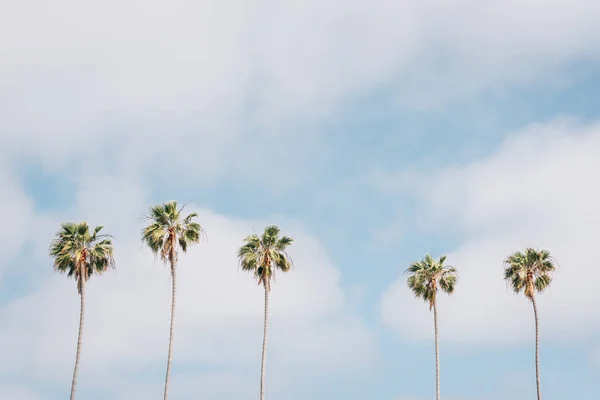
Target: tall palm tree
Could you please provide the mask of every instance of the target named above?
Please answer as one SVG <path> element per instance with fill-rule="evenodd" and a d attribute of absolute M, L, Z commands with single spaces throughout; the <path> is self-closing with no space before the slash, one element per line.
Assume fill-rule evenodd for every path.
<path fill-rule="evenodd" d="M 448 294 L 453 294 L 458 278 L 458 276 L 456 268 L 444 264 L 447 256 L 443 256 L 436 260 L 428 254 L 421 261 L 413 262 L 405 272 L 410 275 L 407 280 L 408 286 L 413 292 L 416 297 L 420 298 L 429 303 L 430 312 L 433 308 L 434 320 L 435 344 L 436 372 L 436 399 L 440 400 L 440 377 L 439 354 L 438 320 L 437 305 L 437 293 L 439 289 Z"/>
<path fill-rule="evenodd" d="M 264 300 L 264 330 L 262 350 L 260 400 L 264 400 L 265 386 L 266 358 L 268 322 L 268 304 L 272 278 L 276 269 L 285 272 L 289 271 L 294 264 L 285 249 L 293 243 L 293 239 L 286 236 L 280 236 L 280 228 L 273 225 L 265 228 L 261 237 L 255 234 L 249 236 L 244 239 L 245 244 L 241 246 L 238 252 L 238 257 L 242 270 L 252 272 L 257 280 L 258 284 L 263 286 L 265 295 Z"/>
<path fill-rule="evenodd" d="M 87 280 L 93 275 L 101 274 L 114 265 L 113 250 L 113 245 L 109 235 L 98 234 L 104 226 L 97 226 L 91 233 L 87 222 L 76 223 L 68 222 L 62 224 L 51 243 L 49 253 L 54 260 L 54 270 L 66 274 L 76 280 L 78 293 L 80 297 L 80 317 L 75 364 L 72 381 L 70 399 L 75 400 L 77 377 L 81 352 L 85 307 L 85 289 Z"/>
<path fill-rule="evenodd" d="M 151 223 L 142 230 L 142 240 L 152 251 L 155 255 L 160 255 L 160 259 L 165 263 L 170 265 L 172 282 L 172 297 L 170 330 L 167 366 L 164 391 L 164 400 L 168 400 L 168 393 L 172 361 L 172 351 L 176 303 L 176 274 L 179 248 L 185 254 L 190 244 L 198 243 L 203 233 L 201 225 L 193 220 L 198 216 L 197 213 L 191 213 L 183 218 L 182 211 L 184 207 L 178 208 L 176 200 L 150 207 L 149 214 L 144 218 Z"/>
<path fill-rule="evenodd" d="M 538 250 L 531 248 L 526 248 L 524 252 L 518 251 L 507 257 L 504 261 L 505 266 L 504 277 L 505 281 L 510 284 L 514 292 L 518 294 L 523 290 L 526 297 L 532 302 L 535 322 L 535 355 L 537 399 L 541 400 L 541 392 L 539 364 L 539 329 L 538 314 L 535 293 L 541 293 L 552 283 L 552 273 L 556 270 L 556 266 L 555 262 L 548 251 L 544 250 Z"/>

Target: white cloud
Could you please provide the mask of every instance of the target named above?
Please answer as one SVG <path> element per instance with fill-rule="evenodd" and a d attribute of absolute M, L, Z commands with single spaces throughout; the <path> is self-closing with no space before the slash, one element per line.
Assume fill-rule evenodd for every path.
<path fill-rule="evenodd" d="M 16 387 L 10 386 L 0 387 L 0 398 L 14 400 L 39 400 L 42 398 L 37 395 L 34 391 L 23 388 Z"/>
<path fill-rule="evenodd" d="M 10 175 L 6 166 L 0 166 L 0 206 L 5 211 L 5 223 L 12 228 L 0 231 L 0 275 L 4 262 L 8 260 L 19 252 L 27 237 L 27 232 L 32 221 L 34 211 L 33 207 L 33 203 L 23 192 L 21 188 Z"/>
<path fill-rule="evenodd" d="M 439 6 L 416 1 L 399 3 L 328 0 L 277 1 L 259 2 L 236 0 L 207 4 L 183 0 L 164 2 L 106 1 L 100 6 L 83 5 L 70 0 L 55 1 L 50 9 L 44 1 L 31 0 L 3 5 L 0 14 L 0 51 L 5 57 L 0 69 L 0 131 L 4 148 L 13 155 L 24 153 L 42 158 L 46 164 L 68 166 L 77 156 L 94 164 L 97 152 L 107 152 L 120 170 L 155 168 L 160 172 L 175 163 L 181 176 L 208 179 L 224 174 L 251 176 L 260 169 L 258 153 L 267 139 L 284 135 L 308 135 L 307 122 L 332 116 L 339 105 L 363 93 L 388 87 L 405 107 L 435 106 L 512 82 L 563 84 L 559 71 L 577 59 L 593 59 L 600 39 L 600 6 L 589 0 L 553 0 L 542 5 L 537 1 L 457 1 Z M 274 145 L 283 163 L 300 150 L 285 151 Z M 240 169 L 235 162 L 240 158 L 254 160 Z M 163 152 L 165 145 L 179 149 L 175 160 L 172 152 Z"/>
<path fill-rule="evenodd" d="M 144 191 L 131 181 L 99 176 L 91 180 L 94 185 L 81 185 L 75 207 L 63 215 L 39 215 L 40 225 L 36 224 L 35 239 L 37 262 L 28 267 L 31 275 L 44 278 L 42 285 L 23 297 L 14 298 L 0 309 L 2 324 L 0 338 L 11 345 L 0 348 L 0 369 L 38 383 L 68 383 L 74 357 L 77 330 L 79 302 L 74 282 L 51 272 L 51 261 L 44 254 L 50 236 L 61 220 L 75 218 L 105 225 L 106 232 L 115 235 L 117 270 L 92 279 L 88 284 L 86 317 L 80 382 L 81 390 L 106 390 L 105 382 L 114 382 L 109 386 L 122 394 L 152 384 L 143 379 L 125 379 L 152 368 L 161 372 L 165 362 L 170 308 L 170 282 L 168 268 L 155 261 L 149 250 L 141 248 L 139 218 L 147 207 Z M 178 301 L 174 358 L 176 379 L 186 379 L 186 367 L 205 366 L 209 371 L 195 379 L 212 381 L 215 387 L 204 386 L 203 390 L 216 391 L 226 398 L 238 398 L 230 384 L 217 385 L 217 381 L 244 379 L 234 371 L 258 371 L 262 333 L 263 293 L 251 276 L 237 269 L 236 249 L 247 234 L 264 227 L 265 221 L 244 221 L 199 209 L 201 222 L 208 233 L 208 241 L 197 245 L 181 256 L 178 271 Z M 370 361 L 374 350 L 371 335 L 364 323 L 354 316 L 339 285 L 339 271 L 328 259 L 326 252 L 316 240 L 290 225 L 281 227 L 297 241 L 291 251 L 297 269 L 287 274 L 279 274 L 271 296 L 270 362 L 273 388 L 286 376 L 277 371 L 277 365 L 285 364 L 286 372 L 303 371 L 306 377 L 352 369 Z M 179 390 L 182 398 L 195 398 L 193 393 Z M 215 379 L 211 378 L 219 370 L 226 371 Z M 195 205 L 189 205 L 188 210 L 199 210 Z"/>
<path fill-rule="evenodd" d="M 465 237 L 462 244 L 449 253 L 448 261 L 459 268 L 461 278 L 454 296 L 440 298 L 441 339 L 446 341 L 472 343 L 479 342 L 512 342 L 532 338 L 533 316 L 531 306 L 523 296 L 512 295 L 503 282 L 503 259 L 512 252 L 528 246 L 549 249 L 559 263 L 555 283 L 538 298 L 542 335 L 548 339 L 583 337 L 600 329 L 600 312 L 588 306 L 600 301 L 595 285 L 600 276 L 597 266 L 597 227 L 600 223 L 600 190 L 596 183 L 596 171 L 600 171 L 600 124 L 583 125 L 562 120 L 531 127 L 510 137 L 494 155 L 480 161 L 431 173 L 418 174 L 403 182 L 411 182 L 423 207 L 424 224 Z M 401 277 L 382 298 L 382 315 L 385 321 L 403 333 L 415 337 L 431 334 L 431 318 L 425 305 L 414 299 L 405 287 L 405 277 Z"/>

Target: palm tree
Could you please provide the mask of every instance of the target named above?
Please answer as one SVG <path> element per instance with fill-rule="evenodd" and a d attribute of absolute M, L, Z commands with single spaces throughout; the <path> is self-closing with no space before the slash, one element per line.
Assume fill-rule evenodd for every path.
<path fill-rule="evenodd" d="M 258 285 L 262 285 L 265 293 L 264 302 L 264 330 L 262 350 L 260 400 L 264 400 L 265 386 L 266 358 L 268 319 L 268 306 L 269 294 L 271 287 L 271 281 L 274 276 L 275 269 L 278 269 L 283 272 L 288 272 L 294 264 L 285 249 L 293 243 L 293 239 L 286 236 L 280 236 L 280 229 L 276 226 L 267 226 L 264 231 L 261 237 L 255 234 L 249 236 L 244 239 L 245 244 L 241 246 L 238 252 L 238 257 L 242 270 L 252 272 L 257 280 Z"/>
<path fill-rule="evenodd" d="M 504 277 L 505 281 L 510 284 L 514 292 L 518 294 L 523 290 L 526 297 L 532 302 L 535 322 L 535 355 L 536 375 L 537 399 L 541 400 L 541 391 L 539 365 L 539 327 L 537 307 L 535 296 L 536 292 L 541 293 L 549 286 L 552 281 L 552 274 L 556 269 L 555 262 L 548 251 L 544 250 L 536 250 L 532 248 L 526 248 L 524 252 L 518 251 L 507 257 L 504 261 L 505 266 Z"/>
<path fill-rule="evenodd" d="M 438 320 L 437 305 L 437 294 L 438 288 L 448 294 L 453 294 L 458 279 L 458 275 L 455 267 L 444 265 L 447 256 L 443 256 L 436 260 L 428 254 L 421 261 L 413 262 L 406 271 L 409 275 L 407 280 L 408 286 L 413 292 L 416 297 L 420 298 L 429 303 L 430 312 L 433 308 L 434 320 L 435 344 L 436 370 L 436 399 L 440 400 L 440 377 L 439 354 Z"/>
<path fill-rule="evenodd" d="M 172 296 L 170 330 L 167 366 L 164 391 L 164 400 L 168 400 L 168 393 L 172 360 L 172 353 L 176 300 L 176 270 L 178 258 L 178 248 L 185 253 L 190 244 L 198 243 L 203 233 L 201 225 L 193 220 L 198 216 L 195 212 L 183 217 L 181 213 L 184 207 L 178 208 L 176 200 L 150 207 L 149 215 L 144 218 L 150 221 L 149 225 L 142 230 L 142 241 L 151 249 L 155 256 L 160 255 L 160 259 L 166 264 L 169 263 L 171 269 L 172 287 Z"/>
<path fill-rule="evenodd" d="M 70 399 L 74 400 L 75 396 L 78 370 L 80 361 L 85 307 L 85 285 L 90 276 L 101 274 L 110 267 L 114 267 L 113 245 L 109 235 L 98 234 L 104 226 L 97 226 L 91 233 L 87 222 L 75 223 L 68 222 L 62 224 L 51 243 L 49 253 L 54 260 L 54 270 L 72 277 L 76 280 L 78 293 L 80 297 L 80 316 L 75 365 L 72 380 Z"/>

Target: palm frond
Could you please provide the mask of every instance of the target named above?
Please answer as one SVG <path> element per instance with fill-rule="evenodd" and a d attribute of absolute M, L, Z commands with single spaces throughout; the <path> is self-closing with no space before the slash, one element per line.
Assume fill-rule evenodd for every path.
<path fill-rule="evenodd" d="M 259 285 L 263 285 L 270 290 L 271 281 L 275 276 L 275 269 L 279 269 L 283 272 L 288 272 L 293 266 L 293 261 L 285 249 L 293 243 L 293 239 L 286 236 L 279 236 L 281 230 L 276 225 L 266 226 L 263 233 L 260 237 L 256 234 L 249 235 L 243 240 L 244 244 L 239 248 L 237 253 L 240 266 L 242 270 L 252 272 Z"/>
<path fill-rule="evenodd" d="M 536 290 L 539 294 L 548 287 L 552 281 L 552 274 L 556 269 L 555 261 L 547 250 L 538 250 L 528 247 L 524 252 L 518 251 L 508 256 L 504 261 L 504 279 L 508 282 L 515 293 L 519 293 L 524 290 L 525 295 L 529 298 L 532 299 Z"/>
<path fill-rule="evenodd" d="M 420 298 L 429 303 L 431 309 L 435 302 L 438 288 L 450 295 L 454 292 L 458 279 L 457 269 L 455 267 L 444 265 L 447 256 L 442 256 L 439 260 L 435 260 L 431 255 L 427 254 L 422 260 L 412 262 L 404 272 L 409 275 L 407 279 L 407 284 L 409 288 L 417 298 Z"/>
<path fill-rule="evenodd" d="M 188 224 L 192 223 L 192 220 L 198 217 L 198 213 L 194 212 L 193 212 L 189 214 L 188 214 L 183 221 L 185 223 L 183 224 Z M 183 206 L 182 209 L 183 211 Z"/>
<path fill-rule="evenodd" d="M 78 291 L 81 293 L 82 284 L 93 275 L 98 275 L 103 273 L 109 268 L 114 268 L 115 264 L 113 254 L 114 253 L 112 240 L 107 237 L 110 235 L 97 235 L 104 228 L 101 226 L 96 227 L 91 234 L 88 224 L 85 222 L 77 223 L 67 222 L 61 224 L 61 228 L 56 232 L 55 237 L 52 241 L 49 250 L 49 254 L 54 260 L 54 267 L 55 271 L 66 274 L 69 277 L 74 277 L 77 282 Z"/>
<path fill-rule="evenodd" d="M 540 293 L 544 291 L 552 282 L 553 279 L 552 276 L 546 273 L 542 273 L 535 278 L 534 285 L 535 287 L 537 292 Z"/>
<path fill-rule="evenodd" d="M 452 294 L 454 291 L 459 278 L 458 276 L 458 272 L 456 268 L 451 266 L 443 266 L 442 269 L 441 275 L 439 279 L 439 285 L 442 290 L 443 291 L 448 294 Z M 443 257 L 444 260 L 440 259 L 440 265 L 442 264 L 446 257 Z"/>
<path fill-rule="evenodd" d="M 283 251 L 290 245 L 295 241 L 291 238 L 286 236 L 282 236 L 282 237 L 278 239 L 275 245 L 275 248 L 280 251 Z"/>
<path fill-rule="evenodd" d="M 177 259 L 178 249 L 185 253 L 190 245 L 199 242 L 203 233 L 203 230 L 200 224 L 193 220 L 199 215 L 193 212 L 181 219 L 182 211 L 185 205 L 178 209 L 176 201 L 171 201 L 150 207 L 148 215 L 144 219 L 150 222 L 149 225 L 142 229 L 142 242 L 148 246 L 155 255 L 160 255 L 161 260 L 165 263 L 169 263 L 173 264 Z"/>

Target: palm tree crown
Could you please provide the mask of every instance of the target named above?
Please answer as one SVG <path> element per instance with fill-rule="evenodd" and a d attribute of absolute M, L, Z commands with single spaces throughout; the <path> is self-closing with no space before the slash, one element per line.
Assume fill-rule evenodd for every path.
<path fill-rule="evenodd" d="M 280 228 L 273 225 L 265 228 L 261 237 L 255 234 L 249 236 L 244 239 L 245 244 L 238 250 L 238 256 L 242 270 L 252 272 L 257 280 L 258 284 L 265 286 L 266 290 L 270 290 L 271 280 L 274 276 L 274 269 L 278 269 L 285 273 L 292 268 L 293 263 L 286 251 L 286 248 L 293 243 L 293 239 L 286 236 L 279 236 L 280 232 Z"/>
<path fill-rule="evenodd" d="M 524 252 L 518 251 L 507 257 L 504 262 L 505 264 L 504 279 L 508 282 L 515 293 L 519 293 L 524 290 L 525 296 L 531 300 L 536 292 L 540 293 L 546 289 L 552 281 L 552 273 L 557 269 L 554 261 L 547 250 L 536 250 L 532 248 L 526 248 Z"/>
<path fill-rule="evenodd" d="M 178 209 L 176 201 L 171 201 L 166 203 L 154 206 L 150 208 L 150 214 L 145 218 L 151 221 L 150 225 L 143 229 L 142 234 L 142 239 L 154 253 L 156 255 L 160 254 L 161 260 L 166 263 L 170 262 L 172 268 L 176 261 L 177 255 L 177 244 L 185 254 L 189 244 L 197 243 L 204 233 L 200 224 L 193 221 L 198 215 L 195 213 L 191 213 L 185 217 L 180 216 L 184 206 Z"/>
<path fill-rule="evenodd" d="M 407 281 L 409 287 L 417 298 L 420 298 L 429 303 L 431 309 L 434 305 L 438 288 L 449 294 L 453 293 L 458 279 L 458 276 L 456 268 L 444 264 L 447 256 L 443 256 L 436 260 L 428 254 L 422 260 L 412 263 L 406 271 L 410 275 Z"/>
<path fill-rule="evenodd" d="M 59 272 L 67 274 L 67 276 L 72 277 L 77 281 L 78 292 L 81 294 L 82 286 L 93 274 L 101 274 L 109 268 L 114 267 L 113 248 L 111 236 L 107 235 L 99 234 L 104 226 L 97 226 L 91 233 L 87 222 L 76 223 L 68 222 L 62 224 L 51 244 L 49 252 L 54 259 L 54 269 Z"/>

